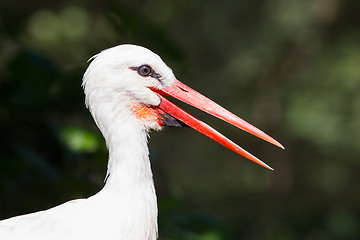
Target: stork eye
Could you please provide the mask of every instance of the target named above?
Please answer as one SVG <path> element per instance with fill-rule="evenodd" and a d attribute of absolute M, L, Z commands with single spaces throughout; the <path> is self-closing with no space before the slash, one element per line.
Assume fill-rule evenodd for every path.
<path fill-rule="evenodd" d="M 140 75 L 144 77 L 151 75 L 153 73 L 153 69 L 148 65 L 143 65 L 139 67 L 138 67 L 137 71 L 139 75 Z"/>
<path fill-rule="evenodd" d="M 145 64 L 138 67 L 130 67 L 129 69 L 136 71 L 140 76 L 146 77 L 150 76 L 151 77 L 159 80 L 161 79 L 161 75 L 160 74 L 155 72 L 152 68 L 152 67 L 146 64 Z"/>

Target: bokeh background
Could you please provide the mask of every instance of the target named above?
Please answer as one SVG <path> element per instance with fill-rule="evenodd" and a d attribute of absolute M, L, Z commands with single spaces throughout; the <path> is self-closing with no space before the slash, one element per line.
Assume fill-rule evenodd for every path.
<path fill-rule="evenodd" d="M 0 218 L 46 209 L 71 199 L 91 196 L 102 188 L 106 170 L 107 151 L 101 135 L 84 105 L 84 95 L 80 85 L 89 58 L 103 49 L 124 43 L 143 45 L 158 53 L 173 70 L 179 79 L 276 138 L 285 146 L 287 150 L 281 150 L 223 122 L 187 106 L 182 106 L 272 166 L 274 172 L 258 166 L 228 150 L 191 129 L 170 128 L 151 134 L 150 144 L 151 158 L 159 204 L 160 240 L 278 239 L 293 240 L 360 239 L 360 191 L 359 187 L 360 117 L 360 2 L 353 0 L 243 0 L 201 1 L 197 0 L 75 1 L 4 1 L 0 4 Z"/>

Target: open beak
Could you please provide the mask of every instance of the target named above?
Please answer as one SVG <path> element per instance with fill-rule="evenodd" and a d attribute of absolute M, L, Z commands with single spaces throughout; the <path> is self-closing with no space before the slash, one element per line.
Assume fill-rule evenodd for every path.
<path fill-rule="evenodd" d="M 175 84 L 169 87 L 158 89 L 151 89 L 158 93 L 162 103 L 157 107 L 192 128 L 235 152 L 264 167 L 273 170 L 272 168 L 245 150 L 240 147 L 205 123 L 199 120 L 165 98 L 164 96 L 171 96 L 219 118 L 233 125 L 254 135 L 279 147 L 283 149 L 285 148 L 277 141 L 262 131 L 248 123 L 211 100 L 177 80 L 175 80 Z"/>

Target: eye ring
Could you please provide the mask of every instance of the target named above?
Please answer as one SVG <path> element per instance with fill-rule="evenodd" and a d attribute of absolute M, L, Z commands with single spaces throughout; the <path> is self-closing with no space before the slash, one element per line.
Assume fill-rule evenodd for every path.
<path fill-rule="evenodd" d="M 139 67 L 138 67 L 137 71 L 139 75 L 140 75 L 144 77 L 150 76 L 153 72 L 153 68 L 152 70 L 151 66 L 147 65 L 143 65 Z"/>

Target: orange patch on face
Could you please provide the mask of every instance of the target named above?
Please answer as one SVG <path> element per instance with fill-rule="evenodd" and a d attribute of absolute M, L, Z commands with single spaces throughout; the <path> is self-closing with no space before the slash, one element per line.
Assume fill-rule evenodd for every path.
<path fill-rule="evenodd" d="M 177 120 L 177 119 L 158 108 L 154 107 L 148 107 L 144 105 L 140 104 L 131 104 L 131 109 L 135 115 L 139 120 L 158 123 L 160 126 L 179 127 L 185 126 L 182 122 Z"/>
<path fill-rule="evenodd" d="M 138 119 L 146 121 L 157 122 L 158 122 L 160 125 L 161 121 L 159 121 L 160 116 L 157 109 L 152 108 L 141 104 L 132 104 L 131 107 L 132 110 Z"/>

